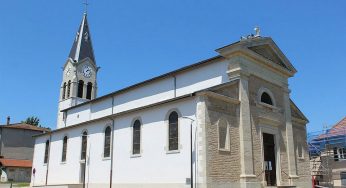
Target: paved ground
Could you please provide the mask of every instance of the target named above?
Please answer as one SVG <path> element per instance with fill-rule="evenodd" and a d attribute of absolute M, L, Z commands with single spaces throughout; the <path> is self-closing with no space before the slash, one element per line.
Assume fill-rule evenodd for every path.
<path fill-rule="evenodd" d="M 10 188 L 10 184 L 5 184 L 1 183 L 0 186 L 0 188 Z M 13 185 L 13 188 L 17 186 Z M 26 187 L 21 187 L 24 188 Z"/>

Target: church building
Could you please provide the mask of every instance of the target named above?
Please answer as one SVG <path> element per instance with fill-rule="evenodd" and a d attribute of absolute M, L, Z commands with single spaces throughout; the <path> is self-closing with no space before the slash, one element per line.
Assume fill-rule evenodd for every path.
<path fill-rule="evenodd" d="M 227 188 L 295 187 L 308 188 L 312 185 L 306 139 L 306 125 L 308 121 L 291 99 L 288 79 L 294 76 L 297 71 L 284 54 L 270 37 L 261 37 L 258 32 L 229 45 L 216 49 L 216 56 L 102 96 L 97 98 L 97 76 L 99 68 L 96 63 L 86 14 L 84 14 L 68 58 L 64 65 L 60 93 L 57 126 L 55 130 L 35 137 L 35 144 L 31 185 L 35 187 L 75 188 L 79 187 L 98 188 L 198 188 Z"/>

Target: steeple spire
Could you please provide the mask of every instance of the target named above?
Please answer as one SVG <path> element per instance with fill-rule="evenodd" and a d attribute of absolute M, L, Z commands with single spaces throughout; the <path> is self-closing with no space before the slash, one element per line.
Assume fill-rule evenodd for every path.
<path fill-rule="evenodd" d="M 76 62 L 78 62 L 86 58 L 90 58 L 95 64 L 95 61 L 92 44 L 89 28 L 87 18 L 87 13 L 85 12 L 80 26 L 78 30 L 70 52 L 69 57 L 70 58 Z"/>

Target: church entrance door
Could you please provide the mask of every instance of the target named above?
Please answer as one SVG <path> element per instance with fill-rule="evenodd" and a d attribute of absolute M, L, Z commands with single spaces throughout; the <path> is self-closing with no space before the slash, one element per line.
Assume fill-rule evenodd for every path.
<path fill-rule="evenodd" d="M 275 152 L 275 148 L 274 135 L 265 133 L 263 133 L 263 141 L 264 155 L 265 179 L 267 183 L 267 186 L 276 186 L 276 167 Z"/>

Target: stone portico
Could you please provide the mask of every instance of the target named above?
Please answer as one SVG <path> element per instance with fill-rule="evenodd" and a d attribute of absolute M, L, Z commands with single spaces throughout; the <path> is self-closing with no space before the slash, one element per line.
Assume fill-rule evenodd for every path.
<path fill-rule="evenodd" d="M 297 145 L 303 145 L 304 156 L 308 156 L 305 139 L 307 119 L 289 98 L 288 78 L 293 76 L 296 71 L 286 58 L 282 58 L 287 69 L 275 65 L 267 59 L 263 58 L 262 54 L 258 54 L 248 51 L 249 47 L 247 43 L 235 50 L 233 45 L 230 49 L 225 48 L 217 50 L 221 55 L 230 60 L 228 73 L 231 84 L 216 87 L 200 94 L 199 117 L 199 134 L 203 139 L 198 143 L 206 147 L 199 147 L 200 159 L 205 162 L 205 184 L 200 183 L 202 187 L 247 187 L 245 188 L 267 187 L 264 157 L 263 134 L 269 134 L 274 136 L 276 170 L 276 186 L 311 187 L 311 178 L 309 174 L 308 159 L 297 158 Z M 225 118 L 229 124 L 230 146 L 229 150 L 223 150 L 219 148 L 218 122 Z M 257 43 L 256 40 L 261 41 L 272 54 L 277 56 L 281 53 L 276 46 L 271 39 L 254 39 L 253 43 Z M 273 105 L 262 103 L 260 97 L 263 92 L 268 93 L 273 101 Z"/>

